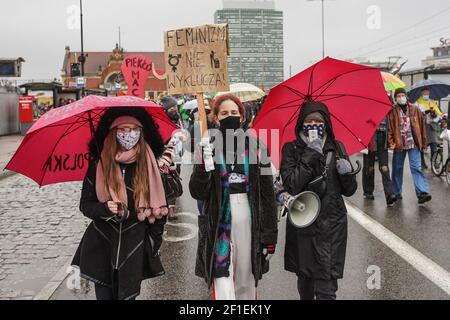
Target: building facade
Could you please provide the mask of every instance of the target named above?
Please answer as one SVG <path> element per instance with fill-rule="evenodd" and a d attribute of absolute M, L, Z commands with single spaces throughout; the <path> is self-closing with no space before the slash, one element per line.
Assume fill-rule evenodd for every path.
<path fill-rule="evenodd" d="M 423 67 L 419 68 L 405 70 L 399 73 L 400 77 L 406 84 L 408 88 L 421 81 L 427 79 L 441 81 L 450 85 L 450 39 L 440 38 L 441 46 L 429 48 L 433 51 L 433 56 L 426 57 L 422 62 Z M 450 100 L 450 96 L 449 96 L 439 101 L 439 105 L 442 111 L 446 114 L 449 110 Z"/>
<path fill-rule="evenodd" d="M 422 64 L 424 67 L 433 66 L 437 68 L 438 67 L 450 67 L 450 39 L 441 38 L 440 40 L 441 44 L 440 46 L 431 48 L 432 52 L 433 50 L 433 55 L 426 58 L 426 59 L 422 60 Z"/>
<path fill-rule="evenodd" d="M 86 79 L 85 88 L 88 93 L 102 93 L 105 95 L 116 95 L 121 94 L 127 91 L 127 85 L 121 73 L 121 66 L 124 59 L 127 55 L 136 54 L 141 54 L 152 61 L 158 74 L 163 74 L 165 69 L 164 66 L 164 52 L 125 52 L 123 48 L 119 48 L 116 44 L 116 48 L 110 52 L 86 52 L 87 57 L 85 64 L 85 77 Z M 79 75 L 78 57 L 80 56 L 80 52 L 74 52 L 70 50 L 70 47 L 66 47 L 61 77 L 65 88 L 76 88 L 77 75 Z M 154 99 L 162 92 L 166 91 L 166 80 L 156 78 L 152 72 L 145 83 L 145 94 L 147 99 Z"/>
<path fill-rule="evenodd" d="M 409 87 L 420 81 L 425 79 L 436 80 L 444 82 L 450 84 L 450 39 L 440 38 L 441 45 L 439 46 L 430 48 L 434 54 L 431 56 L 429 56 L 422 60 L 422 67 L 420 68 L 410 69 L 400 72 L 401 79 L 406 83 L 408 87 Z"/>
<path fill-rule="evenodd" d="M 215 12 L 215 23 L 228 23 L 229 27 L 230 43 L 230 55 L 228 68 L 231 83 L 250 83 L 266 90 L 270 89 L 284 80 L 284 52 L 283 29 L 283 12 L 275 9 L 274 1 L 237 1 L 223 0 L 223 9 Z"/>

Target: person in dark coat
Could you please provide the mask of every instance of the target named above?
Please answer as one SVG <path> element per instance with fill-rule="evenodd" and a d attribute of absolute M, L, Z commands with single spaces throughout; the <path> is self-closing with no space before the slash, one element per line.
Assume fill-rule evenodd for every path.
<path fill-rule="evenodd" d="M 159 255 L 167 212 L 167 204 L 172 200 L 165 197 L 161 164 L 158 160 L 164 150 L 163 141 L 152 118 L 144 109 L 134 108 L 110 108 L 102 117 L 96 130 L 95 135 L 89 146 L 92 159 L 83 182 L 80 204 L 80 211 L 92 221 L 88 227 L 73 258 L 72 265 L 79 268 L 81 277 L 94 282 L 96 297 L 100 300 L 123 300 L 133 299 L 140 294 L 141 281 L 165 274 Z"/>
<path fill-rule="evenodd" d="M 379 166 L 379 170 L 382 178 L 382 182 L 386 201 L 388 207 L 393 206 L 397 199 L 393 192 L 392 182 L 390 177 L 388 151 L 388 117 L 386 116 L 377 128 L 373 138 L 369 145 L 367 154 L 364 154 L 363 159 L 364 166 L 362 180 L 364 195 L 365 199 L 373 200 L 375 199 L 373 194 L 374 190 L 375 162 L 376 155 L 378 158 Z"/>
<path fill-rule="evenodd" d="M 198 218 L 199 234 L 195 274 L 200 277 L 204 278 L 209 287 L 213 286 L 213 298 L 219 300 L 256 300 L 256 288 L 262 276 L 269 268 L 268 256 L 274 253 L 277 240 L 277 213 L 272 176 L 270 168 L 270 161 L 263 161 L 256 145 L 249 142 L 241 149 L 236 142 L 234 148 L 225 142 L 221 148 L 223 140 L 234 139 L 242 144 L 241 135 L 245 133 L 241 129 L 245 115 L 243 106 L 238 97 L 230 95 L 218 97 L 214 104 L 214 114 L 221 133 L 216 138 L 214 145 L 216 159 L 215 170 L 207 173 L 203 164 L 195 164 L 190 180 L 189 187 L 192 198 L 204 201 L 202 213 Z M 203 157 L 212 156 L 212 148 L 209 142 L 203 148 Z M 267 155 L 260 145 L 261 155 Z"/>
<path fill-rule="evenodd" d="M 317 192 L 321 200 L 321 208 L 318 217 L 310 226 L 303 228 L 296 228 L 288 219 L 286 226 L 285 269 L 290 272 L 296 273 L 298 278 L 298 289 L 301 300 L 321 299 L 335 299 L 338 287 L 337 280 L 343 278 L 345 259 L 347 235 L 347 211 L 342 195 L 349 197 L 353 195 L 357 189 L 357 182 L 343 145 L 335 139 L 328 109 L 325 104 L 316 102 L 306 102 L 301 108 L 296 128 L 297 139 L 292 142 L 285 144 L 282 150 L 282 159 L 280 171 L 284 188 L 293 196 L 308 190 Z M 327 162 L 329 162 L 326 179 L 326 190 L 316 187 L 312 188 L 309 183 L 323 174 Z M 318 139 L 310 139 L 311 130 L 316 130 Z"/>

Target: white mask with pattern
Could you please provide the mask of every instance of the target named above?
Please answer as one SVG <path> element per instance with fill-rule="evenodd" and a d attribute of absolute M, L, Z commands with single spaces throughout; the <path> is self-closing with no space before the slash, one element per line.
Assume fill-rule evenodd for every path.
<path fill-rule="evenodd" d="M 116 136 L 119 143 L 126 151 L 131 150 L 139 142 L 141 131 L 139 130 L 132 130 L 128 132 L 123 132 L 117 131 L 117 135 Z"/>

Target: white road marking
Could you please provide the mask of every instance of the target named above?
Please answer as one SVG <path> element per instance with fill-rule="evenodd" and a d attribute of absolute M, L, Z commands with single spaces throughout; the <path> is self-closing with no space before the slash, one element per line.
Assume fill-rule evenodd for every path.
<path fill-rule="evenodd" d="M 376 221 L 352 204 L 346 201 L 347 208 L 349 216 L 360 225 L 397 254 L 413 267 L 445 292 L 450 296 L 450 273 L 446 270 L 427 257 L 411 246 L 392 232 Z"/>

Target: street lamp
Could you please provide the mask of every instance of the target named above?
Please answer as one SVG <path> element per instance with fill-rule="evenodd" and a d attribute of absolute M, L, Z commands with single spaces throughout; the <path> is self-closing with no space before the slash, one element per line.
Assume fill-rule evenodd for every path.
<path fill-rule="evenodd" d="M 81 76 L 83 79 L 84 80 L 85 72 L 84 68 L 86 60 L 86 57 L 84 53 L 84 47 L 83 28 L 83 15 L 82 0 L 80 0 L 80 19 L 81 39 L 81 53 L 79 57 L 78 58 L 79 63 L 80 61 L 81 67 Z M 86 82 L 85 82 L 82 88 L 82 97 L 84 97 L 85 93 L 85 86 Z"/>
<path fill-rule="evenodd" d="M 324 1 L 326 0 L 306 0 L 309 1 L 321 1 L 322 9 L 322 58 L 325 58 L 325 32 L 324 30 L 325 26 L 324 19 Z"/>

